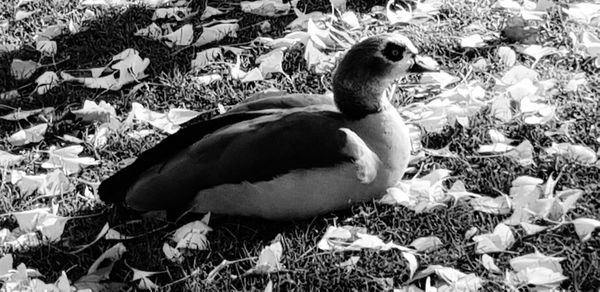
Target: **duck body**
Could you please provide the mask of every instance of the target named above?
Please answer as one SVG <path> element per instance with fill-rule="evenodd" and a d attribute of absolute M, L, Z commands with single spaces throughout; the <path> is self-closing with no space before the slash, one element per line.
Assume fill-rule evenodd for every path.
<path fill-rule="evenodd" d="M 323 96 L 304 102 L 297 96 L 273 97 L 251 101 L 233 111 L 215 119 L 190 125 L 141 155 L 135 162 L 103 182 L 99 188 L 100 198 L 108 202 L 123 202 L 129 207 L 138 211 L 174 210 L 260 217 L 271 219 L 287 219 L 304 218 L 347 207 L 352 203 L 368 201 L 381 196 L 402 177 L 410 156 L 410 140 L 407 128 L 396 110 L 382 95 L 394 76 L 407 71 L 416 51 L 408 39 L 385 35 L 368 39 L 348 51 L 334 75 L 334 100 Z"/>

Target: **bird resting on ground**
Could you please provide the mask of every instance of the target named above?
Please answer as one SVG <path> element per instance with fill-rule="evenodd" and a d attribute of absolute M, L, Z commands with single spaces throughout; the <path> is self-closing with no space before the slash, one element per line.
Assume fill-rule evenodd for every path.
<path fill-rule="evenodd" d="M 365 39 L 352 47 L 341 60 L 334 73 L 332 84 L 334 105 L 321 97 L 304 102 L 297 97 L 273 96 L 243 104 L 238 109 L 216 118 L 191 124 L 140 155 L 136 161 L 102 182 L 99 188 L 100 198 L 107 202 L 124 203 L 128 207 L 141 212 L 168 211 L 224 214 L 260 217 L 270 219 L 286 219 L 305 218 L 347 207 L 352 203 L 368 201 L 382 196 L 386 190 L 401 179 L 409 161 L 411 145 L 408 130 L 397 111 L 384 96 L 385 89 L 396 79 L 413 70 L 436 70 L 435 66 L 422 62 L 415 47 L 407 37 L 395 34 L 384 34 Z"/>

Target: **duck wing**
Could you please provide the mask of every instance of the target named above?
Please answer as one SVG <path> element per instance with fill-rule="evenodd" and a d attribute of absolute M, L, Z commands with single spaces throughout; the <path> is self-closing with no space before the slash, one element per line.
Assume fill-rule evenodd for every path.
<path fill-rule="evenodd" d="M 348 143 L 355 140 L 347 139 L 347 134 L 342 130 L 348 121 L 338 112 L 317 110 L 319 107 L 288 110 L 266 115 L 249 112 L 241 115 L 259 115 L 216 129 L 215 120 L 210 121 L 202 128 L 203 123 L 197 123 L 196 132 L 192 130 L 181 131 L 171 136 L 193 135 L 193 137 L 177 137 L 167 144 L 150 150 L 151 154 L 144 153 L 140 158 L 144 157 L 141 163 L 131 165 L 103 183 L 105 193 L 104 198 L 115 198 L 105 192 L 117 189 L 117 181 L 122 182 L 129 180 L 125 185 L 118 187 L 119 199 L 124 199 L 128 206 L 139 211 L 167 210 L 180 208 L 188 204 L 199 191 L 226 184 L 266 181 L 295 170 L 328 167 L 356 160 L 349 151 Z M 232 120 L 238 115 L 230 115 Z"/>

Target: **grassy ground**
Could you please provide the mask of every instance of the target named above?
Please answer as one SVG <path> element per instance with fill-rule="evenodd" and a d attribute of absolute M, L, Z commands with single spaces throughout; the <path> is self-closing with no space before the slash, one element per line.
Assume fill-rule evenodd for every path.
<path fill-rule="evenodd" d="M 462 204 L 424 214 L 417 214 L 404 208 L 365 203 L 349 210 L 299 222 L 272 222 L 243 218 L 217 218 L 211 222 L 210 249 L 187 258 L 182 265 L 170 263 L 161 252 L 162 244 L 176 226 L 149 233 L 163 223 L 148 221 L 126 227 L 124 233 L 143 236 L 125 242 L 128 251 L 123 258 L 130 266 L 149 271 L 166 271 L 154 281 L 163 286 L 188 275 L 185 280 L 166 286 L 164 290 L 244 290 L 263 289 L 270 278 L 280 290 L 385 290 L 384 278 L 393 278 L 395 286 L 400 286 L 410 276 L 405 261 L 397 251 L 379 252 L 367 251 L 339 254 L 318 251 L 315 246 L 328 225 L 338 222 L 366 227 L 369 232 L 405 246 L 420 236 L 438 236 L 444 244 L 443 248 L 420 257 L 419 265 L 439 264 L 453 267 L 467 273 L 475 273 L 486 279 L 485 290 L 503 291 L 502 279 L 491 274 L 483 267 L 471 241 L 464 239 L 465 232 L 474 225 L 483 233 L 490 231 L 506 217 L 479 213 Z M 244 84 L 225 76 L 223 81 L 202 87 L 192 86 L 189 70 L 190 61 L 201 48 L 192 48 L 176 54 L 161 43 L 132 36 L 136 30 L 151 23 L 152 11 L 136 7 L 117 9 L 91 9 L 96 15 L 84 21 L 85 9 L 77 6 L 76 0 L 42 0 L 27 4 L 30 9 L 39 9 L 38 14 L 23 21 L 13 22 L 0 35 L 0 44 L 15 44 L 20 48 L 9 53 L 0 53 L 0 92 L 18 88 L 25 95 L 35 88 L 29 81 L 16 81 L 8 74 L 12 58 L 39 60 L 40 56 L 30 45 L 36 32 L 45 26 L 68 18 L 88 29 L 80 33 L 57 37 L 58 53 L 54 60 L 42 57 L 41 62 L 54 71 L 103 66 L 115 54 L 126 48 L 134 48 L 152 61 L 147 71 L 151 82 L 163 84 L 128 94 L 129 88 L 114 92 L 92 90 L 66 83 L 42 96 L 1 100 L 0 114 L 8 113 L 13 108 L 31 109 L 47 106 L 56 107 L 56 114 L 44 141 L 39 144 L 22 148 L 10 146 L 5 137 L 28 124 L 0 121 L 0 149 L 17 153 L 64 143 L 55 137 L 65 134 L 80 136 L 94 127 L 71 118 L 69 110 L 80 108 L 84 100 L 104 100 L 116 106 L 119 116 L 125 116 L 134 100 L 156 111 L 163 111 L 171 107 L 185 107 L 200 111 L 214 109 L 218 103 L 233 105 L 253 93 L 272 86 L 292 92 L 323 93 L 328 87 L 329 75 L 323 79 L 307 70 L 300 50 L 288 52 L 283 65 L 293 84 L 281 75 L 272 81 Z M 527 174 L 545 179 L 553 172 L 563 174 L 556 188 L 581 188 L 586 192 L 569 216 L 600 219 L 600 170 L 556 160 L 550 162 L 537 158 L 553 140 L 543 135 L 548 126 L 533 126 L 511 122 L 501 128 L 507 136 L 518 140 L 527 139 L 534 144 L 536 166 L 524 167 L 505 157 L 463 159 L 428 157 L 420 164 L 424 172 L 441 167 L 453 170 L 453 175 L 463 180 L 469 191 L 493 195 L 499 190 L 507 192 L 514 177 Z M 502 70 L 492 46 L 488 49 L 470 50 L 458 47 L 457 38 L 470 32 L 473 26 L 495 31 L 501 31 L 505 15 L 500 11 L 491 9 L 490 1 L 448 1 L 438 23 L 394 28 L 412 37 L 425 53 L 435 58 L 448 72 L 462 77 L 469 73 L 469 64 L 482 57 L 492 64 L 487 73 L 493 74 Z M 74 255 L 64 252 L 70 246 L 90 242 L 108 220 L 114 227 L 135 217 L 118 214 L 100 202 L 92 204 L 84 202 L 73 194 L 54 199 L 61 204 L 60 214 L 71 216 L 96 214 L 88 218 L 69 220 L 61 243 L 15 252 L 16 260 L 41 271 L 46 281 L 54 281 L 64 269 L 72 280 L 85 274 L 91 263 L 114 242 L 103 240 L 81 253 Z M 536 65 L 542 77 L 568 81 L 574 73 L 585 72 L 589 86 L 577 93 L 562 91 L 554 97 L 560 120 L 576 120 L 569 132 L 574 142 L 585 144 L 595 149 L 599 148 L 600 110 L 597 98 L 600 89 L 599 70 L 581 57 L 569 53 L 566 57 L 549 56 Z M 572 291 L 591 291 L 600 286 L 600 238 L 597 234 L 585 243 L 581 243 L 570 224 L 553 231 L 532 236 L 517 233 L 517 241 L 511 250 L 523 255 L 538 250 L 543 253 L 568 258 L 561 264 L 568 279 L 560 287 Z M 157 133 L 140 140 L 114 134 L 105 148 L 87 148 L 85 153 L 102 161 L 101 165 L 84 170 L 80 177 L 84 181 L 98 182 L 115 172 L 123 159 L 135 157 L 161 140 L 165 135 Z M 450 150 L 462 157 L 473 155 L 481 144 L 489 142 L 487 130 L 496 127 L 489 117 L 489 109 L 484 109 L 473 118 L 469 129 L 457 125 L 447 128 L 439 134 L 428 134 L 422 139 L 424 147 L 436 149 L 449 145 Z M 229 266 L 211 285 L 204 282 L 209 272 L 224 259 L 233 260 L 255 256 L 278 233 L 282 234 L 284 271 L 268 276 L 242 276 L 253 263 L 243 262 Z M 235 38 L 225 39 L 221 44 L 247 42 L 261 33 L 251 25 L 268 19 L 273 26 L 272 37 L 282 36 L 284 26 L 295 17 L 263 18 L 242 13 L 236 4 L 208 1 L 212 6 L 235 9 L 224 18 L 242 18 L 240 26 L 246 29 Z M 543 45 L 570 48 L 568 33 L 576 28 L 566 22 L 559 8 L 553 8 L 538 37 Z M 18 198 L 16 187 L 4 183 L 0 187 L 0 214 L 48 205 L 49 201 Z M 349 271 L 335 266 L 352 255 L 360 255 L 361 259 L 356 269 Z M 0 2 L 0 18 L 12 20 L 14 0 Z M 301 1 L 309 10 L 328 11 L 328 0 Z M 126 280 L 131 274 L 121 261 L 112 273 L 114 280 Z M 23 167 L 32 173 L 39 173 L 41 159 L 30 155 Z M 349 1 L 351 9 L 365 11 L 375 4 L 370 1 Z M 469 78 L 489 85 L 493 82 L 487 74 L 474 72 Z M 507 268 L 511 253 L 495 256 L 500 269 Z M 0 226 L 14 228 L 17 223 L 9 216 L 0 217 Z M 408 92 L 401 92 L 398 99 L 403 105 L 414 100 Z M 255 50 L 245 64 L 249 68 L 260 51 Z M 531 65 L 532 59 L 519 57 L 520 62 Z M 210 67 L 211 72 L 223 72 L 226 68 Z M 553 141 L 568 142 L 563 136 Z M 78 191 L 85 186 L 79 181 Z"/>

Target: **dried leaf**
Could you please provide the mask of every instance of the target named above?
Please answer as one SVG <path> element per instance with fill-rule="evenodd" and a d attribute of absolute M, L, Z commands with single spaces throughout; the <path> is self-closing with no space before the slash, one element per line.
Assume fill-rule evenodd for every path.
<path fill-rule="evenodd" d="M 13 134 L 8 138 L 8 142 L 15 146 L 20 146 L 25 145 L 31 143 L 36 143 L 42 141 L 49 125 L 44 123 L 39 125 L 33 126 L 27 129 L 21 130 Z"/>
<path fill-rule="evenodd" d="M 473 236 L 473 240 L 477 242 L 476 253 L 481 254 L 498 252 L 502 252 L 511 247 L 515 240 L 514 236 L 511 230 L 506 224 L 500 223 L 495 228 L 493 233 L 489 233 L 480 235 Z"/>
<path fill-rule="evenodd" d="M 515 51 L 508 47 L 503 46 L 498 49 L 498 55 L 502 63 L 506 68 L 510 68 L 511 67 L 515 64 L 516 60 L 516 55 Z"/>
<path fill-rule="evenodd" d="M 0 168 L 6 168 L 14 166 L 19 164 L 24 160 L 24 156 L 20 155 L 16 155 L 0 150 Z"/>
<path fill-rule="evenodd" d="M 482 264 L 484 267 L 485 268 L 492 273 L 501 274 L 502 274 L 502 272 L 497 266 L 494 261 L 494 259 L 490 256 L 486 254 L 483 254 L 482 257 Z"/>
<path fill-rule="evenodd" d="M 193 26 L 190 24 L 186 24 L 177 30 L 170 33 L 161 37 L 160 39 L 164 40 L 167 46 L 171 48 L 175 46 L 186 46 L 192 44 L 194 31 L 193 30 Z"/>
<path fill-rule="evenodd" d="M 203 46 L 210 43 L 217 42 L 223 39 L 228 36 L 236 37 L 236 33 L 239 29 L 239 25 L 236 23 L 221 23 L 223 24 L 218 24 L 208 27 L 204 27 L 202 33 L 199 37 L 194 44 L 194 46 Z"/>
<path fill-rule="evenodd" d="M 18 59 L 13 59 L 11 66 L 11 75 L 17 80 L 24 80 L 30 78 L 37 69 L 41 67 L 41 64 L 30 60 L 25 61 Z"/>
<path fill-rule="evenodd" d="M 52 145 L 48 151 L 49 159 L 42 164 L 42 168 L 59 168 L 63 170 L 66 175 L 78 173 L 85 167 L 99 164 L 100 163 L 93 158 L 89 157 L 79 157 L 78 155 L 83 151 L 83 147 L 80 145 L 75 145 L 57 149 Z"/>
<path fill-rule="evenodd" d="M 572 221 L 574 225 L 577 234 L 582 242 L 584 242 L 590 239 L 593 231 L 598 228 L 600 227 L 600 221 L 596 220 L 597 219 L 582 218 L 578 218 Z"/>
<path fill-rule="evenodd" d="M 261 0 L 257 1 L 240 1 L 241 10 L 246 13 L 254 14 L 262 16 L 272 17 L 277 16 L 287 15 L 292 7 L 289 2 L 284 4 L 282 0 Z"/>
<path fill-rule="evenodd" d="M 424 252 L 428 252 L 436 250 L 442 247 L 443 243 L 442 242 L 438 237 L 434 236 L 430 236 L 428 237 L 421 237 L 414 240 L 412 242 L 409 246 L 414 247 L 417 251 Z"/>

